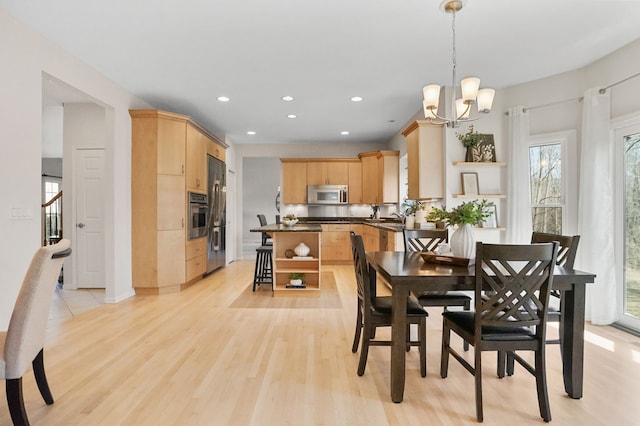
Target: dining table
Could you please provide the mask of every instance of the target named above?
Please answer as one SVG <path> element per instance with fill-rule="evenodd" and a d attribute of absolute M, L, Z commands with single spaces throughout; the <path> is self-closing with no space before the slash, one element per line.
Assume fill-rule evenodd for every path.
<path fill-rule="evenodd" d="M 391 289 L 392 306 L 391 355 L 390 393 L 392 401 L 399 404 L 403 399 L 405 383 L 406 337 L 406 308 L 410 294 L 428 291 L 475 291 L 475 266 L 465 266 L 425 262 L 419 252 L 407 252 L 377 251 L 367 253 L 372 288 L 374 289 L 378 275 L 388 283 Z M 554 272 L 552 288 L 563 292 L 563 303 L 561 314 L 560 329 L 564 387 L 566 392 L 571 398 L 578 399 L 582 397 L 583 388 L 584 333 L 586 284 L 594 282 L 595 274 L 556 266 Z"/>

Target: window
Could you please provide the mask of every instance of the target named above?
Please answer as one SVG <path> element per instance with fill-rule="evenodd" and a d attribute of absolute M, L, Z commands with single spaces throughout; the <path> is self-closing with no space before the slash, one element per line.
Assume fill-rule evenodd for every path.
<path fill-rule="evenodd" d="M 529 186 L 533 231 L 570 235 L 577 231 L 577 168 L 576 135 L 575 131 L 562 132 L 532 136 L 529 140 Z"/>
<path fill-rule="evenodd" d="M 616 128 L 614 141 L 616 164 L 615 170 L 616 176 L 615 193 L 616 229 L 614 240 L 616 245 L 616 269 L 618 286 L 618 302 L 619 322 L 625 326 L 640 331 L 640 116 L 624 126 Z"/>

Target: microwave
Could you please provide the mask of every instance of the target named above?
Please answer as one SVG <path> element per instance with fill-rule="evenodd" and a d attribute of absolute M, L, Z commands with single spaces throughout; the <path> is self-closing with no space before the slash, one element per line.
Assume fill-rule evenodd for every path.
<path fill-rule="evenodd" d="M 348 185 L 308 185 L 307 190 L 307 204 L 314 205 L 333 205 L 348 204 Z"/>

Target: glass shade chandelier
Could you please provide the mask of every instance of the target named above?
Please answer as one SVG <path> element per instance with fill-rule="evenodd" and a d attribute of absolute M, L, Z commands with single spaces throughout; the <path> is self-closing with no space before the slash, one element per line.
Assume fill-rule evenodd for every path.
<path fill-rule="evenodd" d="M 438 114 L 439 99 L 441 87 L 436 84 L 427 85 L 423 89 L 423 105 L 425 117 L 435 124 L 445 124 L 449 127 L 453 128 L 458 127 L 461 122 L 475 121 L 491 111 L 495 90 L 489 88 L 479 89 L 480 83 L 480 79 L 475 77 L 469 77 L 462 80 L 460 86 L 461 98 L 457 99 L 456 80 L 456 28 L 455 23 L 456 13 L 461 10 L 464 5 L 464 0 L 445 0 L 441 5 L 444 11 L 452 14 L 452 30 L 453 36 L 452 65 L 452 92 L 451 113 L 453 118 L 449 118 L 443 115 Z M 477 110 L 481 115 L 474 118 L 470 118 L 471 106 L 477 103 Z"/>

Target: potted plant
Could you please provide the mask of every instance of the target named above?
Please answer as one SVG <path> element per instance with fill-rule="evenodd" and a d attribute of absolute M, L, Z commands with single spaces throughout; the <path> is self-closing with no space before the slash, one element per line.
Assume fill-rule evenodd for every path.
<path fill-rule="evenodd" d="M 406 199 L 403 204 L 404 209 L 405 225 L 406 228 L 413 228 L 415 223 L 415 216 L 416 212 L 422 210 L 424 206 L 422 202 L 417 200 L 410 200 Z"/>
<path fill-rule="evenodd" d="M 428 216 L 428 219 L 437 222 L 442 222 L 447 226 L 458 226 L 452 235 L 450 242 L 452 252 L 455 257 L 471 258 L 475 258 L 475 239 L 472 228 L 473 226 L 477 226 L 486 219 L 491 216 L 494 203 L 488 201 L 485 199 L 464 202 L 448 211 L 444 208 L 433 208 Z"/>
<path fill-rule="evenodd" d="M 299 286 L 303 285 L 304 274 L 300 273 L 291 273 L 290 276 L 290 285 Z"/>
<path fill-rule="evenodd" d="M 474 130 L 474 126 L 470 125 L 467 133 L 462 134 L 456 133 L 456 135 L 459 140 L 466 149 L 465 160 L 467 162 L 473 162 L 473 148 L 477 146 L 480 142 L 481 138 L 477 131 Z"/>

